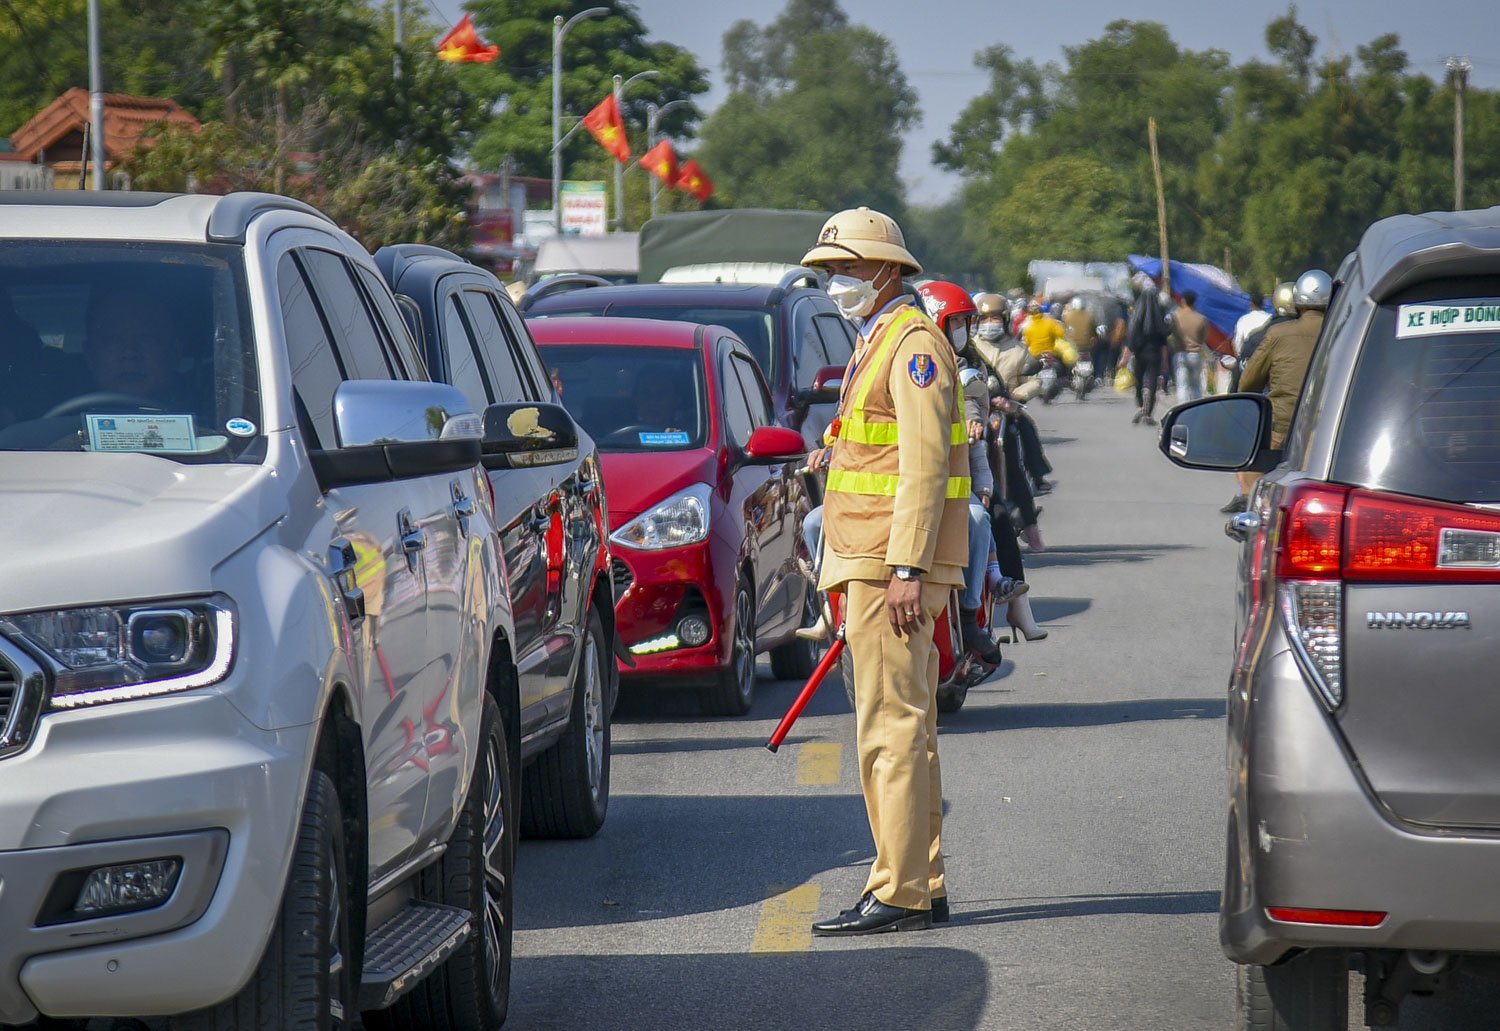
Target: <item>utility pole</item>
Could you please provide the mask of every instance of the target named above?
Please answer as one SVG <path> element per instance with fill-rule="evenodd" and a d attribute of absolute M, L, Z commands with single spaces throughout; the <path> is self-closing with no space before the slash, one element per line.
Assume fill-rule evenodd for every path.
<path fill-rule="evenodd" d="M 1454 167 L 1454 184 L 1455 210 L 1462 211 L 1465 205 L 1464 158 L 1465 128 L 1465 107 L 1468 76 L 1472 68 L 1472 62 L 1467 58 L 1450 57 L 1447 61 L 1447 68 L 1453 74 L 1455 90 Z"/>
<path fill-rule="evenodd" d="M 625 89 L 638 80 L 657 78 L 660 73 L 656 70 L 648 70 L 624 79 L 617 73 L 613 78 L 613 95 L 617 110 L 621 112 L 622 125 L 624 120 L 623 109 L 623 97 Z M 617 161 L 615 165 L 615 232 L 621 232 L 626 230 L 623 187 L 624 165 Z"/>
<path fill-rule="evenodd" d="M 93 170 L 93 190 L 100 191 L 106 190 L 104 102 L 100 33 L 100 0 L 87 0 L 90 91 L 90 121 Z M 87 160 L 80 152 L 80 161 Z"/>
<path fill-rule="evenodd" d="M 567 34 L 576 23 L 582 19 L 603 16 L 612 12 L 606 7 L 596 7 L 581 12 L 566 21 L 560 14 L 554 17 L 552 64 L 553 109 L 552 114 L 552 197 L 555 232 L 561 235 L 563 226 L 560 199 L 561 193 L 562 161 L 560 133 L 562 98 L 562 46 Z"/>
<path fill-rule="evenodd" d="M 1151 117 L 1148 124 L 1149 140 L 1157 197 L 1162 273 L 1162 289 L 1170 295 L 1170 266 L 1164 186 L 1157 141 L 1157 126 L 1155 118 Z"/>
<path fill-rule="evenodd" d="M 405 42 L 405 28 L 404 5 L 403 0 L 393 0 L 393 14 L 394 28 L 393 35 L 395 52 L 394 59 L 394 75 L 397 80 L 401 79 L 402 71 L 401 60 Z"/>

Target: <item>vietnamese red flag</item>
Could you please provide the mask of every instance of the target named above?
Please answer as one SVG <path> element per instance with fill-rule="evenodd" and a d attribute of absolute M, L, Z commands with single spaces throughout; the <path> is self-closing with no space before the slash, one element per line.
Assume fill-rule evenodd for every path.
<path fill-rule="evenodd" d="M 437 43 L 438 57 L 443 60 L 453 62 L 486 63 L 493 61 L 500 55 L 500 47 L 483 43 L 473 23 L 471 15 L 466 13 L 456 26 Z"/>
<path fill-rule="evenodd" d="M 664 139 L 641 157 L 640 163 L 646 170 L 658 178 L 669 187 L 676 185 L 679 169 L 677 156 L 669 140 Z"/>
<path fill-rule="evenodd" d="M 583 124 L 602 146 L 622 164 L 628 163 L 631 156 L 630 146 L 619 107 L 612 92 L 583 118 Z"/>
<path fill-rule="evenodd" d="M 675 186 L 695 196 L 700 202 L 704 202 L 712 195 L 714 188 L 712 181 L 708 178 L 699 164 L 695 159 L 689 159 L 682 166 Z"/>

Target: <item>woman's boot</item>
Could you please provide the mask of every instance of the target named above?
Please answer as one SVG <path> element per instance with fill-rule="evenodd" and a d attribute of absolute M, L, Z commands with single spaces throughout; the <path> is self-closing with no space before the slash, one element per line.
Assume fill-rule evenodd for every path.
<path fill-rule="evenodd" d="M 1010 602 L 1007 611 L 1007 621 L 1012 630 L 1013 641 L 1022 638 L 1028 641 L 1044 640 L 1048 635 L 1048 631 L 1036 622 L 1032 611 L 1029 596 L 1022 596 Z"/>

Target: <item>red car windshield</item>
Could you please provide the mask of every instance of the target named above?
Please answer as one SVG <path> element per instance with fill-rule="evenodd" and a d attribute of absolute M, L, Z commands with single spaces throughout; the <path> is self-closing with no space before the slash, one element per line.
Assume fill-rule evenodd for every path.
<path fill-rule="evenodd" d="M 701 355 L 696 350 L 608 346 L 540 345 L 538 349 L 566 408 L 595 441 L 601 452 L 646 452 L 682 450 L 705 447 L 708 435 L 708 410 Z"/>

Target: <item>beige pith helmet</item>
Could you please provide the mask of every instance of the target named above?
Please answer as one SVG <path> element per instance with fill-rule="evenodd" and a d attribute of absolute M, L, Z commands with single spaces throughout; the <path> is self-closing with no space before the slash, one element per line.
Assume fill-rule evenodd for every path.
<path fill-rule="evenodd" d="M 895 262 L 903 266 L 908 275 L 922 272 L 922 267 L 907 249 L 901 229 L 889 216 L 866 207 L 839 211 L 829 218 L 820 231 L 817 244 L 802 258 L 802 264 L 812 266 L 834 261 L 860 259 Z"/>
<path fill-rule="evenodd" d="M 1008 305 L 1005 298 L 995 293 L 981 293 L 974 298 L 977 307 L 981 318 L 1003 318 L 1008 312 Z"/>

